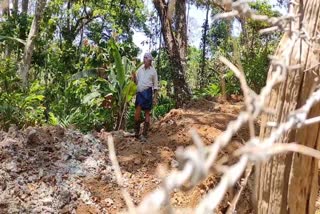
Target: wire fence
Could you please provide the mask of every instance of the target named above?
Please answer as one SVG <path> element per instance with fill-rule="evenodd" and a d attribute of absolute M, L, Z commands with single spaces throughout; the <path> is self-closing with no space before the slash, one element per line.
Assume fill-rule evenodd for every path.
<path fill-rule="evenodd" d="M 249 88 L 244 74 L 226 58 L 221 56 L 220 60 L 233 71 L 240 81 L 244 96 L 245 102 L 246 110 L 240 113 L 236 120 L 229 123 L 225 131 L 219 136 L 215 140 L 212 145 L 204 146 L 201 139 L 194 130 L 192 136 L 195 147 L 190 147 L 183 149 L 177 150 L 177 159 L 181 168 L 180 170 L 172 171 L 168 176 L 164 178 L 160 186 L 155 190 L 146 196 L 137 207 L 134 206 L 129 194 L 123 189 L 123 193 L 130 213 L 155 213 L 159 212 L 174 213 L 181 211 L 171 206 L 170 201 L 170 195 L 174 190 L 184 188 L 187 183 L 190 188 L 194 187 L 205 179 L 213 169 L 223 173 L 222 177 L 219 183 L 203 197 L 197 206 L 192 210 L 183 210 L 182 213 L 212 213 L 222 201 L 228 189 L 234 186 L 245 173 L 245 175 L 240 190 L 230 205 L 227 213 L 234 213 L 236 205 L 251 173 L 253 165 L 267 160 L 276 154 L 290 152 L 296 152 L 316 158 L 320 159 L 320 152 L 308 147 L 294 143 L 283 144 L 278 142 L 283 135 L 290 130 L 315 123 L 320 122 L 320 117 L 308 119 L 308 114 L 313 106 L 320 101 L 320 89 L 317 84 L 318 79 L 315 79 L 314 90 L 304 105 L 289 115 L 285 122 L 278 124 L 273 121 L 268 121 L 267 126 L 272 127 L 271 133 L 267 138 L 262 139 L 255 135 L 254 128 L 254 121 L 262 114 L 275 114 L 274 110 L 268 109 L 265 102 L 275 86 L 284 81 L 291 70 L 303 68 L 300 64 L 292 65 L 290 59 L 295 45 L 298 40 L 302 40 L 311 47 L 314 42 L 319 40 L 319 34 L 313 38 L 308 34 L 301 23 L 300 16 L 295 12 L 299 6 L 297 2 L 291 1 L 289 7 L 289 13 L 282 17 L 268 17 L 255 14 L 249 5 L 249 1 L 245 0 L 233 1 L 227 0 L 219 2 L 225 7 L 229 7 L 229 11 L 215 16 L 214 20 L 223 18 L 244 17 L 253 19 L 266 21 L 273 26 L 262 30 L 259 33 L 267 33 L 275 31 L 281 31 L 286 33 L 289 41 L 287 46 L 281 54 L 281 57 L 277 56 L 270 56 L 271 62 L 268 81 L 265 86 L 258 95 Z M 249 124 L 250 138 L 243 146 L 234 152 L 234 156 L 239 157 L 238 162 L 231 166 L 222 166 L 216 163 L 219 152 L 230 142 L 232 138 L 244 124 Z M 119 185 L 122 187 L 121 174 L 116 158 L 111 136 L 109 142 L 111 159 L 117 175 Z M 304 72 L 311 72 L 320 65 L 318 62 L 313 66 L 304 70 Z"/>

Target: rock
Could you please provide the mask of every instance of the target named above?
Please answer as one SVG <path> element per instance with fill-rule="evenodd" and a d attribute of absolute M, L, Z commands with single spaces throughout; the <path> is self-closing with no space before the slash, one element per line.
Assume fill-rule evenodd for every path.
<path fill-rule="evenodd" d="M 18 128 L 16 124 L 10 124 L 10 126 L 8 130 L 8 132 L 9 136 L 14 137 L 16 137 L 16 133 L 18 132 Z"/>
<path fill-rule="evenodd" d="M 63 154 L 62 160 L 65 161 L 66 161 L 72 158 L 72 155 L 70 154 L 65 154 L 64 156 Z"/>
<path fill-rule="evenodd" d="M 202 195 L 206 193 L 207 192 L 203 189 L 200 189 L 201 196 Z"/>
<path fill-rule="evenodd" d="M 134 164 L 139 165 L 140 165 L 142 161 L 141 160 L 139 157 L 134 160 Z"/>
<path fill-rule="evenodd" d="M 104 201 L 107 207 L 111 207 L 114 203 L 114 201 L 110 198 L 106 198 Z"/>
<path fill-rule="evenodd" d="M 150 154 L 153 153 L 149 150 L 145 150 L 144 153 L 146 154 Z"/>
<path fill-rule="evenodd" d="M 31 175 L 33 176 L 28 177 L 28 181 L 31 183 L 37 180 L 38 180 L 38 176 L 36 175 Z"/>
<path fill-rule="evenodd" d="M 32 128 L 28 129 L 30 130 L 27 129 L 28 134 L 27 135 L 27 143 L 30 144 L 38 144 L 40 141 L 39 137 L 36 130 Z"/>
<path fill-rule="evenodd" d="M 72 213 L 72 209 L 73 209 L 71 205 L 66 205 L 60 208 L 61 209 L 60 212 L 62 214 L 67 214 Z"/>
<path fill-rule="evenodd" d="M 13 139 L 9 138 L 5 138 L 4 140 L 0 141 L 0 149 L 8 148 L 9 146 L 17 142 Z"/>
<path fill-rule="evenodd" d="M 46 206 L 51 206 L 52 204 L 52 198 L 51 197 L 47 197 L 43 199 L 42 198 L 43 205 Z"/>
<path fill-rule="evenodd" d="M 6 170 L 13 172 L 18 172 L 18 169 L 16 163 L 13 161 L 10 162 L 5 165 Z"/>
<path fill-rule="evenodd" d="M 8 203 L 4 202 L 1 201 L 0 204 L 0 210 L 4 211 L 8 208 Z M 5 213 L 7 212 L 3 212 Z"/>
<path fill-rule="evenodd" d="M 61 192 L 60 193 L 60 200 L 61 204 L 59 206 L 60 210 L 61 209 L 66 206 L 66 205 L 70 203 L 71 199 L 71 193 L 68 191 L 63 191 Z"/>
<path fill-rule="evenodd" d="M 39 179 L 43 177 L 44 175 L 44 170 L 41 168 L 40 167 L 38 177 Z"/>
<path fill-rule="evenodd" d="M 62 138 L 65 134 L 65 132 L 64 128 L 63 128 L 60 126 L 56 126 L 54 130 L 54 131 L 58 137 Z"/>
<path fill-rule="evenodd" d="M 4 180 L 0 180 L 0 189 L 3 191 L 5 191 L 7 187 L 6 181 Z M 0 179 L 1 179 L 1 178 L 0 177 Z"/>
<path fill-rule="evenodd" d="M 220 106 L 216 106 L 212 109 L 214 109 L 214 111 L 221 111 L 221 107 Z"/>
<path fill-rule="evenodd" d="M 124 175 L 124 177 L 129 178 L 133 177 L 132 176 L 132 173 L 128 172 L 125 172 Z"/>
<path fill-rule="evenodd" d="M 94 158 L 90 157 L 88 157 L 84 162 L 83 164 L 85 168 L 90 169 L 90 168 L 95 169 L 99 168 L 98 167 L 98 164 L 96 160 Z"/>
<path fill-rule="evenodd" d="M 173 159 L 171 162 L 171 167 L 174 168 L 178 168 L 179 164 L 179 162 Z"/>

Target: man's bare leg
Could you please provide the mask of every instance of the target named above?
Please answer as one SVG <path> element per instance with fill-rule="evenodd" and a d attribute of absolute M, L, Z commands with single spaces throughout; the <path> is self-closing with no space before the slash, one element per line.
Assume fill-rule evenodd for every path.
<path fill-rule="evenodd" d="M 146 110 L 145 113 L 145 121 L 143 131 L 143 136 L 146 137 L 147 137 L 148 132 L 150 125 L 151 116 L 150 115 L 150 110 Z"/>
<path fill-rule="evenodd" d="M 141 113 L 141 106 L 136 106 L 135 111 L 135 137 L 137 137 L 138 138 L 140 134 L 140 125 L 141 121 L 140 123 Z"/>

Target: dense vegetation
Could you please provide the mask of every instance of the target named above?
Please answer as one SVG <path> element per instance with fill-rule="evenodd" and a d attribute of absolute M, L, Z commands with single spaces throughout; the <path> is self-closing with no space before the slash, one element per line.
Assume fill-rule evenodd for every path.
<path fill-rule="evenodd" d="M 140 50 L 133 42 L 134 31 L 144 31 L 148 37 L 150 50 L 155 58 L 154 64 L 159 74 L 161 86 L 159 103 L 153 110 L 153 118 L 159 118 L 176 105 L 176 91 L 174 79 L 176 67 L 166 43 L 160 38 L 164 33 L 158 18 L 159 10 L 149 11 L 141 0 L 125 1 L 120 0 L 82 1 L 72 1 L 52 0 L 47 2 L 41 13 L 39 1 L 15 1 L 9 6 L 2 2 L 2 16 L 0 22 L 0 128 L 7 129 L 11 123 L 23 127 L 46 124 L 59 125 L 66 127 L 73 126 L 83 131 L 104 128 L 108 130 L 131 128 L 133 122 L 135 86 L 129 75 L 141 65 L 138 55 Z M 258 92 L 265 83 L 269 59 L 268 55 L 273 52 L 280 37 L 279 34 L 258 35 L 258 31 L 268 25 L 259 21 L 234 19 L 235 20 L 217 20 L 213 22 L 206 21 L 202 28 L 203 34 L 201 46 L 197 48 L 188 43 L 186 57 L 186 83 L 191 90 L 192 98 L 224 95 L 241 94 L 239 83 L 231 71 L 218 60 L 219 55 L 226 56 L 242 68 L 251 87 Z M 279 15 L 267 1 L 257 1 L 251 4 L 257 13 L 273 16 Z M 190 1 L 189 4 L 208 12 L 208 20 L 221 11 L 214 5 L 207 5 L 200 1 Z M 39 21 L 39 28 L 34 37 L 34 44 L 29 48 L 28 43 L 35 19 Z M 27 48 L 33 52 L 30 62 L 25 59 Z M 24 79 L 21 70 L 28 67 L 27 79 Z M 234 28 L 236 24 L 242 27 L 239 29 Z M 171 18 L 176 20 L 178 15 Z M 221 85 L 226 86 L 224 91 Z"/>

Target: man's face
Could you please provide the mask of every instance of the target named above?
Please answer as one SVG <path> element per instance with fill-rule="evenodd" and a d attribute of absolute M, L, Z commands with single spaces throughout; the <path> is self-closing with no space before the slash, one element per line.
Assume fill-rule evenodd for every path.
<path fill-rule="evenodd" d="M 144 59 L 144 65 L 146 66 L 150 66 L 152 61 L 152 60 L 145 56 Z"/>

